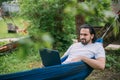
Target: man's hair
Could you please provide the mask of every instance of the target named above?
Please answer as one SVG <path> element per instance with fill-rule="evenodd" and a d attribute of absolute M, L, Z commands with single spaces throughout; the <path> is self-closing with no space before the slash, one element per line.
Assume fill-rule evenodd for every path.
<path fill-rule="evenodd" d="M 83 28 L 85 28 L 89 29 L 90 33 L 90 34 L 94 34 L 94 39 L 93 37 L 92 42 L 93 44 L 96 40 L 97 39 L 96 34 L 94 29 L 91 25 L 85 24 L 84 24 L 80 26 L 79 31 Z"/>

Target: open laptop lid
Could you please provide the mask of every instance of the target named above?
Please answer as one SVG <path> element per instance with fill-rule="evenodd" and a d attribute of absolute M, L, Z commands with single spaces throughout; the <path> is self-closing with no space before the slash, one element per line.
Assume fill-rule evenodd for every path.
<path fill-rule="evenodd" d="M 61 64 L 60 56 L 58 51 L 57 50 L 43 49 L 41 50 L 39 50 L 40 55 L 42 62 L 45 67 L 50 66 Z"/>

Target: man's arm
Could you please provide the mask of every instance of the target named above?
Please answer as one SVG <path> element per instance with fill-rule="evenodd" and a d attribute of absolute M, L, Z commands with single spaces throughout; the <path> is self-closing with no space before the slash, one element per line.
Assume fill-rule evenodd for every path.
<path fill-rule="evenodd" d="M 77 61 L 81 60 L 86 63 L 90 66 L 95 69 L 102 70 L 104 70 L 105 66 L 105 59 L 106 58 L 102 57 L 95 59 L 90 59 L 86 57 L 82 56 L 80 56 L 76 58 L 71 61 Z"/>
<path fill-rule="evenodd" d="M 82 61 L 86 63 L 90 66 L 95 69 L 104 70 L 105 66 L 105 58 L 101 57 L 96 59 L 90 59 L 86 57 L 82 57 Z"/>

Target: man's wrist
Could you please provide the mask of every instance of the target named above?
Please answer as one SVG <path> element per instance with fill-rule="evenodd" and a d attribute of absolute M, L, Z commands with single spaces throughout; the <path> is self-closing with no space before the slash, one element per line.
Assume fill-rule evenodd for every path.
<path fill-rule="evenodd" d="M 81 58 L 82 61 L 86 61 L 86 59 L 89 59 L 87 57 L 83 56 Z"/>

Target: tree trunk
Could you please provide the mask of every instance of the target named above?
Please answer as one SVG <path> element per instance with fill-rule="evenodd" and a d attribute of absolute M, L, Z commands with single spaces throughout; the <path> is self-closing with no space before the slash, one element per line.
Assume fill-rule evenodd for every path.
<path fill-rule="evenodd" d="M 81 25 L 85 23 L 84 18 L 82 15 L 78 14 L 75 16 L 76 28 L 76 32 L 78 43 L 80 40 L 79 34 L 80 36 L 79 28 Z M 84 2 L 86 0 L 77 0 L 78 4 L 80 2 Z"/>
<path fill-rule="evenodd" d="M 80 15 L 76 15 L 75 19 L 76 21 L 76 28 L 77 40 L 80 41 L 80 35 L 79 37 L 80 34 L 79 27 L 83 24 L 85 23 L 84 18 L 84 17 Z"/>

